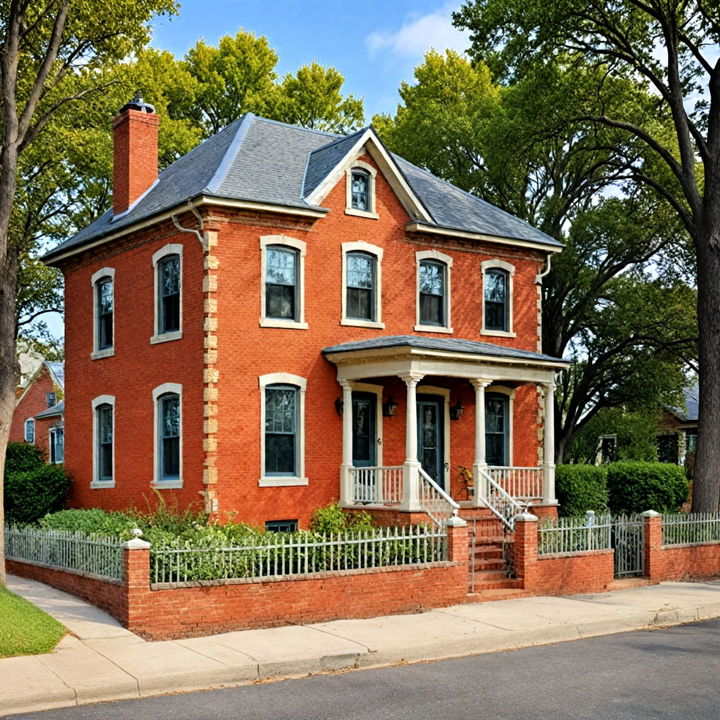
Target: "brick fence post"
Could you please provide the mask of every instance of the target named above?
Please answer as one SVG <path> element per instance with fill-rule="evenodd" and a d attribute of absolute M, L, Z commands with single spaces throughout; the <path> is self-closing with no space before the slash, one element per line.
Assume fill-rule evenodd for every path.
<path fill-rule="evenodd" d="M 660 582 L 663 573 L 662 562 L 662 516 L 654 510 L 649 510 L 642 513 L 644 525 L 644 575 L 654 582 Z"/>
<path fill-rule="evenodd" d="M 523 587 L 528 590 L 533 586 L 537 573 L 538 539 L 538 517 L 528 512 L 516 516 L 515 520 L 514 541 L 514 560 L 516 576 L 523 581 Z"/>
<path fill-rule="evenodd" d="M 140 613 L 148 606 L 145 601 L 150 589 L 150 550 L 151 544 L 142 540 L 137 536 L 123 544 L 124 556 L 124 576 L 126 593 L 123 624 L 130 629 L 136 628 Z"/>
<path fill-rule="evenodd" d="M 467 522 L 461 518 L 453 516 L 445 522 L 446 524 L 448 547 L 448 560 L 460 564 L 468 565 L 468 537 Z"/>

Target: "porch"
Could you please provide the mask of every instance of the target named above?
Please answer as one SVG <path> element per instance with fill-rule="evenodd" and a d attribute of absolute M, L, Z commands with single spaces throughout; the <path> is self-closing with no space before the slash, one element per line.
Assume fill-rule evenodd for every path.
<path fill-rule="evenodd" d="M 343 396 L 336 403 L 342 418 L 342 462 L 340 470 L 340 496 L 343 507 L 392 510 L 407 513 L 425 513 L 440 524 L 462 509 L 486 508 L 506 524 L 528 504 L 556 506 L 554 475 L 554 374 L 567 363 L 538 353 L 471 341 L 410 336 L 392 336 L 326 348 L 323 354 L 335 365 Z M 383 419 L 395 424 L 394 431 L 404 442 L 404 450 L 384 441 Z M 396 426 L 404 415 L 404 429 Z M 463 479 L 459 466 L 467 467 Z M 515 465 L 516 456 L 524 461 Z"/>

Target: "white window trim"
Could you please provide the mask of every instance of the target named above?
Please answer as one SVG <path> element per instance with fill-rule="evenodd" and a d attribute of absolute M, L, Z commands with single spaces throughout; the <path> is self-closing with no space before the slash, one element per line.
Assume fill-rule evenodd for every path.
<path fill-rule="evenodd" d="M 304 299 L 305 281 L 305 268 L 306 242 L 282 235 L 271 235 L 260 237 L 261 261 L 261 302 L 260 327 L 282 328 L 300 330 L 309 328 L 305 318 L 305 303 Z M 299 287 L 297 289 L 297 300 L 299 307 L 299 320 L 289 320 L 266 317 L 266 267 L 267 247 L 276 245 L 288 247 L 298 251 L 299 265 L 297 269 L 297 278 Z"/>
<path fill-rule="evenodd" d="M 91 278 L 91 283 L 93 299 L 93 349 L 91 353 L 91 359 L 99 359 L 114 356 L 115 352 L 116 302 L 115 269 L 110 267 L 105 267 L 92 274 Z M 113 286 L 113 331 L 112 346 L 101 350 L 98 349 L 98 307 L 97 286 L 98 282 L 105 278 L 111 278 Z"/>
<path fill-rule="evenodd" d="M 507 466 L 513 466 L 514 450 L 514 402 L 516 389 L 500 385 L 491 385 L 485 388 L 485 396 L 490 393 L 506 395 L 508 398 L 508 456 Z"/>
<path fill-rule="evenodd" d="M 48 450 L 49 462 L 53 464 L 62 464 L 64 460 L 64 427 L 61 425 L 53 425 L 48 430 Z M 58 461 L 58 459 L 52 460 L 53 449 L 55 445 L 54 436 L 58 430 L 61 430 L 63 434 L 63 460 Z"/>
<path fill-rule="evenodd" d="M 115 396 L 109 395 L 102 395 L 93 399 L 91 404 L 93 416 L 93 469 L 92 480 L 90 486 L 91 489 L 107 488 L 114 488 L 116 483 L 116 476 L 117 472 L 116 461 L 116 403 Z M 99 468 L 98 447 L 99 430 L 98 425 L 97 408 L 105 403 L 112 407 L 112 421 L 113 425 L 112 446 L 112 460 L 113 476 L 111 481 L 102 481 L 98 479 Z"/>
<path fill-rule="evenodd" d="M 482 275 L 482 285 L 481 300 L 482 304 L 481 315 L 482 321 L 481 334 L 486 336 L 503 337 L 516 337 L 516 333 L 513 330 L 513 325 L 514 305 L 513 301 L 514 295 L 514 281 L 515 267 L 511 264 L 501 260 L 486 260 L 481 263 Z M 485 329 L 485 276 L 487 271 L 493 269 L 502 269 L 508 273 L 508 305 L 507 309 L 508 325 L 507 331 Z"/>
<path fill-rule="evenodd" d="M 178 489 L 183 487 L 183 402 L 182 385 L 177 383 L 163 383 L 153 389 L 152 394 L 154 412 L 153 413 L 153 463 L 154 469 L 151 487 L 155 489 Z M 159 428 L 159 398 L 168 393 L 179 395 L 180 411 L 179 456 L 179 478 L 166 480 L 160 478 L 160 462 L 161 454 L 159 448 L 160 437 Z"/>
<path fill-rule="evenodd" d="M 181 339 L 183 334 L 183 292 L 184 288 L 183 277 L 183 245 L 179 243 L 175 243 L 166 245 L 154 253 L 152 257 L 152 263 L 154 279 L 154 317 L 153 334 L 150 340 L 151 345 Z M 159 301 L 159 264 L 162 259 L 171 255 L 177 255 L 179 260 L 179 330 L 160 334 L 159 329 L 160 324 Z"/>
<path fill-rule="evenodd" d="M 384 329 L 385 325 L 382 321 L 382 261 L 384 252 L 383 248 L 364 241 L 342 243 L 342 268 L 341 301 L 342 315 L 340 325 L 349 326 Z M 347 254 L 353 252 L 363 252 L 373 256 L 375 260 L 375 277 L 374 300 L 375 304 L 374 311 L 375 320 L 371 321 L 355 318 L 348 318 L 347 313 Z"/>
<path fill-rule="evenodd" d="M 451 420 L 450 415 L 450 389 L 428 385 L 418 384 L 416 391 L 417 395 L 423 394 L 441 396 L 444 400 L 443 427 L 443 440 L 444 448 L 443 467 L 444 483 L 446 490 L 449 494 L 451 486 L 451 450 L 450 446 L 451 440 L 450 424 Z"/>
<path fill-rule="evenodd" d="M 293 374 L 281 372 L 263 375 L 259 377 L 260 399 L 260 477 L 258 483 L 259 487 L 305 486 L 309 484 L 308 479 L 305 474 L 305 399 L 307 383 L 306 379 Z M 265 476 L 265 388 L 270 385 L 283 384 L 297 387 L 299 391 L 299 410 L 297 458 L 297 476 Z"/>
<path fill-rule="evenodd" d="M 30 444 L 36 444 L 36 439 L 37 425 L 35 420 L 32 416 L 28 418 L 26 418 L 23 424 L 23 435 L 24 441 Z M 32 423 L 33 433 L 33 439 L 31 442 L 28 438 L 28 433 L 27 431 L 28 423 Z"/>
<path fill-rule="evenodd" d="M 376 182 L 377 170 L 371 165 L 361 160 L 356 160 L 346 169 L 346 205 L 345 214 L 372 219 L 380 218 L 376 211 Z M 369 175 L 368 198 L 370 210 L 366 211 L 352 207 L 352 172 L 357 169 L 366 171 Z"/>
<path fill-rule="evenodd" d="M 453 258 L 441 252 L 434 250 L 424 250 L 415 253 L 416 259 L 416 323 L 414 327 L 414 331 L 427 332 L 445 333 L 449 334 L 453 333 L 451 318 L 451 300 L 452 296 L 451 287 L 451 271 L 453 263 Z M 445 297 L 446 307 L 445 326 L 426 325 L 421 324 L 420 317 L 420 265 L 423 260 L 434 260 L 445 264 L 446 270 Z"/>

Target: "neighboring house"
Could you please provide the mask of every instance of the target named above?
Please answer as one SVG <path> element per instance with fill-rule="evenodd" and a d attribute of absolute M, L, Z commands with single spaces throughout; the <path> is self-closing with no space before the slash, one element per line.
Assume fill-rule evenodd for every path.
<path fill-rule="evenodd" d="M 345 507 L 369 508 L 389 521 L 399 513 L 426 511 L 440 487 L 471 508 L 492 501 L 492 481 L 503 483 L 508 492 L 554 511 L 553 416 L 554 375 L 567 363 L 540 353 L 541 282 L 560 243 L 516 218 L 389 153 L 371 127 L 343 137 L 245 115 L 157 175 L 157 115 L 137 97 L 113 121 L 115 146 L 113 209 L 45 256 L 46 262 L 64 271 L 69 435 L 66 445 L 66 466 L 74 478 L 73 504 L 114 508 L 143 505 L 155 489 L 183 508 L 201 500 L 208 511 L 277 530 L 307 525 L 313 509 L 339 499 Z M 472 484 L 458 472 L 458 466 L 470 467 Z"/>
<path fill-rule="evenodd" d="M 684 389 L 684 407 L 665 407 L 660 421 L 657 439 L 659 461 L 688 465 L 692 469 L 697 448 L 699 401 L 699 386 L 696 384 Z"/>
<path fill-rule="evenodd" d="M 48 462 L 58 463 L 63 462 L 64 446 L 64 364 L 60 362 L 43 361 L 19 393 L 11 426 L 9 440 L 13 442 L 27 442 L 37 445 L 43 452 Z"/>

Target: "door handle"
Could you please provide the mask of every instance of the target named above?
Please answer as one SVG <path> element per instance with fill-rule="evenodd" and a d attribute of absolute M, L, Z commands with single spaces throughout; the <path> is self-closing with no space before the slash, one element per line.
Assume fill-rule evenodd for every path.
<path fill-rule="evenodd" d="M 377 446 L 382 444 L 382 438 L 378 437 L 376 441 Z"/>

